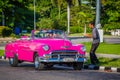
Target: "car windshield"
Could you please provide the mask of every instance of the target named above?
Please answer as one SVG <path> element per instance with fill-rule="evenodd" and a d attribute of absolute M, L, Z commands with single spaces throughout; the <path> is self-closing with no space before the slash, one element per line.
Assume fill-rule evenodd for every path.
<path fill-rule="evenodd" d="M 66 37 L 63 31 L 59 30 L 41 30 L 39 31 L 35 31 L 34 33 L 34 37 L 37 38 L 66 38 Z"/>

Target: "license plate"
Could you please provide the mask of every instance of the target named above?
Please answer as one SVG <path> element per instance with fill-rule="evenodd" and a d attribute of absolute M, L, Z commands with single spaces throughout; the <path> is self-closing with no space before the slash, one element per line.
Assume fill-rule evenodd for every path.
<path fill-rule="evenodd" d="M 63 61 L 68 62 L 76 61 L 73 59 L 75 58 L 64 58 Z"/>

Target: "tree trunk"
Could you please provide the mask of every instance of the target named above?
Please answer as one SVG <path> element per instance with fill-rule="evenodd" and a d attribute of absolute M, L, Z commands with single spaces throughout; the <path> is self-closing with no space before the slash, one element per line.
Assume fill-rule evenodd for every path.
<path fill-rule="evenodd" d="M 2 26 L 5 26 L 5 16 L 3 10 L 2 13 Z"/>
<path fill-rule="evenodd" d="M 70 1 L 72 0 L 67 0 L 67 12 L 68 24 L 68 35 L 70 32 Z"/>

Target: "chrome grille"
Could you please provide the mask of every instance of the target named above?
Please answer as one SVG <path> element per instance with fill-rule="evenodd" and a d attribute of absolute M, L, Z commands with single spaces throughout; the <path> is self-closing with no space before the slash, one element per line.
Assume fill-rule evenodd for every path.
<path fill-rule="evenodd" d="M 59 59 L 68 58 L 76 58 L 77 52 L 78 51 L 70 50 L 62 50 L 60 51 L 54 51 L 52 52 L 52 56 L 50 57 L 55 58 L 61 58 Z"/>

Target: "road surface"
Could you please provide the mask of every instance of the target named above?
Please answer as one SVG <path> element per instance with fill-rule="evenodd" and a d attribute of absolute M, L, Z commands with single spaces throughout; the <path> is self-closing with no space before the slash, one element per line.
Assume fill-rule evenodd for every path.
<path fill-rule="evenodd" d="M 9 64 L 7 60 L 4 60 L 0 59 L 0 80 L 120 80 L 120 73 L 106 72 L 104 72 L 96 70 L 88 70 L 82 69 L 81 71 L 77 70 L 72 70 L 74 69 L 67 67 L 69 68 L 65 68 L 60 66 L 58 67 L 56 66 L 50 69 L 40 70 L 41 71 L 34 70 L 34 65 L 31 63 L 23 63 L 17 67 L 13 67 L 9 66 Z"/>

